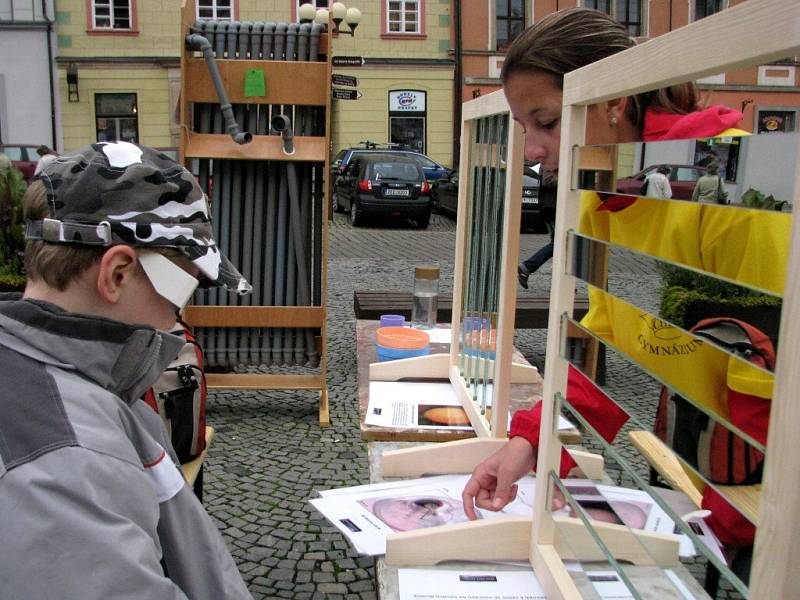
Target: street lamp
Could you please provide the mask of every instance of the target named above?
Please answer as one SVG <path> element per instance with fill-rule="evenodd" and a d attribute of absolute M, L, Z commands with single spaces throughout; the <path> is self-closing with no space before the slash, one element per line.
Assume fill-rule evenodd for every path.
<path fill-rule="evenodd" d="M 314 20 L 315 16 L 316 10 L 313 4 L 310 3 L 300 4 L 298 11 L 298 18 L 301 23 L 308 23 Z"/>
<path fill-rule="evenodd" d="M 313 21 L 322 25 L 327 25 L 330 17 L 334 24 L 333 33 L 338 34 L 347 34 L 353 36 L 356 29 L 361 19 L 361 11 L 356 8 L 347 8 L 342 2 L 333 2 L 330 12 L 324 8 L 315 9 L 314 5 L 310 3 L 301 4 L 298 10 L 298 18 L 301 23 L 308 23 Z M 349 31 L 346 31 L 340 28 L 342 20 L 348 25 Z"/>

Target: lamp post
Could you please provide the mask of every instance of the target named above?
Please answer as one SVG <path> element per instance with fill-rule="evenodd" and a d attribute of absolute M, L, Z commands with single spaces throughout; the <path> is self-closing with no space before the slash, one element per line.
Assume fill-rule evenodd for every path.
<path fill-rule="evenodd" d="M 298 8 L 298 17 L 301 23 L 307 23 L 313 21 L 317 23 L 327 25 L 330 18 L 333 23 L 333 33 L 338 34 L 345 34 L 353 36 L 356 29 L 361 19 L 361 11 L 356 8 L 347 8 L 342 2 L 334 2 L 331 8 L 330 12 L 324 8 L 315 9 L 313 5 L 309 3 L 303 4 Z M 343 21 L 348 25 L 348 31 L 341 29 L 341 25 Z"/>

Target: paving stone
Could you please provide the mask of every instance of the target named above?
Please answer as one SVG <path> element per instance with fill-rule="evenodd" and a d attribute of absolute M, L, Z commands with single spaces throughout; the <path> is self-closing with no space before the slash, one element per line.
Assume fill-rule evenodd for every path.
<path fill-rule="evenodd" d="M 204 503 L 248 581 L 255 600 L 282 598 L 334 600 L 338 598 L 375 600 L 373 558 L 356 555 L 342 535 L 307 502 L 321 490 L 368 482 L 366 443 L 359 438 L 353 303 L 353 288 L 409 291 L 413 284 L 413 267 L 424 262 L 437 264 L 441 269 L 440 291 L 452 293 L 455 222 L 445 216 L 433 215 L 427 232 L 375 222 L 363 228 L 352 228 L 344 214 L 336 214 L 330 225 L 328 279 L 328 375 L 331 427 L 320 430 L 317 421 L 318 398 L 314 392 L 291 390 L 217 390 L 210 392 L 206 417 L 217 433 L 204 469 Z M 607 361 L 607 379 L 612 394 L 630 402 L 624 406 L 645 426 L 653 420 L 659 390 L 631 373 L 624 363 L 610 354 Z M 629 259 L 609 283 L 609 289 L 641 303 L 644 293 L 658 292 L 659 277 L 635 261 Z M 546 332 L 539 330 L 517 330 L 514 343 L 531 363 L 543 370 Z M 529 290 L 517 289 L 520 295 L 540 296 L 548 293 L 553 263 L 548 263 L 529 279 Z M 520 256 L 527 256 L 548 242 L 548 235 L 523 234 L 520 243 Z M 719 599 L 740 600 L 723 582 Z M 691 564 L 691 572 L 702 580 L 704 563 Z M 631 461 L 636 454 L 620 445 L 621 453 Z M 294 367 L 274 370 L 277 374 L 298 369 Z"/>
<path fill-rule="evenodd" d="M 330 594 L 345 594 L 348 590 L 346 585 L 339 583 L 322 583 L 317 588 L 319 592 Z"/>

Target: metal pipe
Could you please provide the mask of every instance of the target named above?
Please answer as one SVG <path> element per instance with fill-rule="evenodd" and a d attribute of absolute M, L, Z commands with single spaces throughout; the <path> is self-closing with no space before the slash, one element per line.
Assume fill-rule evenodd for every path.
<path fill-rule="evenodd" d="M 263 302 L 267 305 L 274 305 L 274 287 L 276 254 L 276 235 L 278 195 L 278 187 L 279 177 L 277 163 L 271 160 L 267 165 L 267 189 L 265 219 L 265 242 L 266 252 L 264 257 Z M 277 331 L 267 329 L 262 342 L 262 356 L 266 365 L 272 364 L 271 354 L 272 338 Z"/>
<path fill-rule="evenodd" d="M 286 230 L 288 206 L 288 184 L 284 169 L 279 167 L 280 175 L 276 227 L 276 249 L 275 264 L 274 297 L 273 306 L 285 306 L 286 260 Z M 279 328 L 273 333 L 272 354 L 273 363 L 280 363 L 282 358 L 283 329 Z"/>
<path fill-rule="evenodd" d="M 281 135 L 283 142 L 283 153 L 288 156 L 294 155 L 295 151 L 293 140 L 294 135 L 293 134 L 291 120 L 285 115 L 277 115 L 272 118 L 271 122 L 272 130 Z"/>
<path fill-rule="evenodd" d="M 281 60 L 285 60 L 284 55 L 284 46 L 287 26 L 286 23 L 278 23 L 275 28 L 273 43 L 274 45 L 274 55 L 273 60 L 279 61 Z"/>
<path fill-rule="evenodd" d="M 47 49 L 47 67 L 49 87 L 50 112 L 51 122 L 51 148 L 58 150 L 57 121 L 54 75 L 54 65 L 52 44 L 53 40 L 53 27 L 54 21 L 49 17 L 47 7 L 47 0 L 41 0 L 42 10 L 42 14 L 46 24 L 46 33 L 45 33 Z"/>
<path fill-rule="evenodd" d="M 263 22 L 255 22 L 252 27 L 251 34 L 251 59 L 256 60 L 263 60 L 261 56 L 262 48 L 262 40 Z"/>
<path fill-rule="evenodd" d="M 226 54 L 225 58 L 232 59 L 236 59 L 236 43 L 239 26 L 239 22 L 230 22 L 228 26 L 226 41 Z"/>
<path fill-rule="evenodd" d="M 309 61 L 318 61 L 320 42 L 320 34 L 324 31 L 324 27 L 318 23 L 314 22 L 311 27 L 309 51 Z"/>
<path fill-rule="evenodd" d="M 266 22 L 263 27 L 262 48 L 262 54 L 263 60 L 271 60 L 273 49 L 273 37 L 276 25 L 274 22 Z"/>
<path fill-rule="evenodd" d="M 238 49 L 237 58 L 243 60 L 249 58 L 250 36 L 252 26 L 252 22 L 245 21 L 239 23 L 238 42 Z"/>
<path fill-rule="evenodd" d="M 296 61 L 296 50 L 298 27 L 298 23 L 291 23 L 287 25 L 286 42 L 286 61 Z"/>
<path fill-rule="evenodd" d="M 214 58 L 211 44 L 205 37 L 199 34 L 191 34 L 186 37 L 186 42 L 189 49 L 202 51 L 208 67 L 209 71 L 220 101 L 220 106 L 225 122 L 226 130 L 231 136 L 236 143 L 241 144 L 252 142 L 252 134 L 240 131 L 239 127 L 234 118 L 231 105 Z"/>
<path fill-rule="evenodd" d="M 305 23 L 300 25 L 298 32 L 297 55 L 297 61 L 308 61 L 309 42 L 309 38 L 311 30 L 311 24 Z"/>

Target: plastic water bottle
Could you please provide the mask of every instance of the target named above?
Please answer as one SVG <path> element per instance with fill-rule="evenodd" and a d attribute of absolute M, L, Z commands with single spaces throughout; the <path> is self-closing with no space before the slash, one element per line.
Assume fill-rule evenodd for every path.
<path fill-rule="evenodd" d="M 438 307 L 438 291 L 440 272 L 438 267 L 419 266 L 415 268 L 414 289 L 412 311 L 412 327 L 420 329 L 430 329 L 435 327 Z"/>

